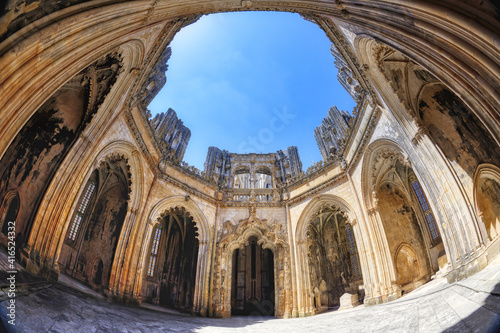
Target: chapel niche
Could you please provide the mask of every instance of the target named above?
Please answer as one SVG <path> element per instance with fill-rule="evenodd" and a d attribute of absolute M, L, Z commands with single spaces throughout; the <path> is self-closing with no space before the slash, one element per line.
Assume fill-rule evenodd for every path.
<path fill-rule="evenodd" d="M 344 293 L 357 294 L 360 300 L 365 296 L 360 288 L 363 284 L 363 280 L 356 243 L 352 226 L 344 212 L 331 205 L 325 205 L 314 215 L 307 229 L 307 242 L 309 274 L 313 297 L 313 303 L 317 313 L 319 312 L 338 307 L 340 303 L 340 298 Z"/>
<path fill-rule="evenodd" d="M 16 223 L 16 248 L 19 252 L 29 236 L 36 213 L 48 187 L 63 160 L 75 143 L 77 139 L 89 123 L 115 82 L 121 66 L 119 55 L 108 55 L 89 66 L 60 88 L 33 114 L 16 136 L 8 148 L 0 161 L 0 203 L 5 202 L 10 192 L 16 191 L 18 200 L 14 202 L 17 206 Z M 0 235 L 0 242 L 6 245 L 5 231 Z M 6 231 L 3 224 L 1 230 Z"/>
<path fill-rule="evenodd" d="M 439 260 L 445 258 L 444 246 L 430 205 L 421 185 L 412 169 L 407 164 L 403 157 L 390 150 L 386 150 L 379 153 L 375 163 L 374 178 L 378 179 L 373 193 L 375 204 L 380 216 L 395 269 L 396 279 L 395 283 L 401 287 L 401 293 L 404 294 L 416 288 L 430 280 L 431 275 L 440 269 Z"/>
<path fill-rule="evenodd" d="M 500 178 L 498 172 L 481 172 L 475 185 L 476 197 L 476 208 L 479 217 L 484 224 L 486 231 L 487 237 L 490 242 L 499 239 L 500 233 Z"/>
<path fill-rule="evenodd" d="M 237 249 L 233 252 L 232 259 L 232 264 L 231 299 L 231 315 L 237 315 L 264 316 L 273 316 L 275 307 L 274 259 L 273 252 L 269 249 L 264 249 L 258 242 L 256 237 L 250 237 L 247 244 L 241 249 Z"/>
<path fill-rule="evenodd" d="M 153 230 L 146 265 L 145 279 L 143 281 L 143 289 L 146 293 L 145 298 L 147 302 L 188 312 L 193 311 L 199 245 L 198 230 L 192 216 L 182 207 L 176 207 L 165 213 Z"/>
<path fill-rule="evenodd" d="M 453 162 L 454 167 L 460 178 L 464 178 L 461 174 L 466 173 L 469 179 L 473 179 L 478 165 L 482 163 L 489 163 L 500 166 L 500 146 L 491 143 L 495 142 L 482 123 L 477 117 L 463 102 L 456 94 L 449 89 L 430 72 L 401 53 L 384 45 L 380 45 L 374 50 L 381 70 L 399 98 L 423 132 L 428 134 L 433 142 L 437 145 L 448 160 Z"/>
<path fill-rule="evenodd" d="M 441 83 L 424 86 L 420 95 L 418 105 L 419 117 L 421 124 L 428 132 L 433 141 L 441 150 L 447 159 L 458 164 L 455 168 L 459 175 L 464 172 L 473 180 L 478 165 L 482 163 L 489 163 L 500 166 L 500 148 L 494 141 L 475 114 L 471 112 L 461 99 Z"/>
<path fill-rule="evenodd" d="M 130 189 L 130 173 L 126 158 L 119 156 L 111 156 L 101 163 L 100 167 L 93 172 L 84 187 L 71 220 L 65 239 L 59 260 L 60 272 L 67 274 L 99 291 L 103 291 L 107 289 L 114 260 L 117 245 L 123 226 L 127 212 Z"/>

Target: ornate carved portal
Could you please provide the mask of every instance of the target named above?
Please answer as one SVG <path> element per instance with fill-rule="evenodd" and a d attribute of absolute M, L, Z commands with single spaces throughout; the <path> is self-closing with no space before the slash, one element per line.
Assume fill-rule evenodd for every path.
<path fill-rule="evenodd" d="M 363 281 L 357 249 L 353 231 L 347 215 L 336 207 L 328 204 L 320 208 L 312 218 L 307 229 L 307 237 L 306 242 L 310 285 L 314 308 L 317 313 L 338 306 L 340 297 L 345 293 L 357 294 L 361 300 L 364 296 L 364 292 L 360 291 Z"/>
<path fill-rule="evenodd" d="M 274 255 L 270 249 L 264 249 L 258 245 L 256 237 L 251 237 L 247 245 L 242 249 L 236 249 L 233 253 L 233 265 L 231 293 L 231 304 L 232 314 L 237 315 L 274 315 Z"/>
<path fill-rule="evenodd" d="M 256 217 L 256 207 L 249 207 L 249 218 L 239 221 L 238 226 L 233 226 L 229 220 L 225 223 L 216 253 L 213 296 L 211 300 L 211 304 L 215 317 L 230 317 L 232 313 L 237 314 L 247 314 L 270 315 L 274 313 L 274 317 L 290 317 L 292 300 L 291 289 L 291 278 L 290 261 L 285 229 L 284 225 L 280 222 L 276 221 L 269 223 Z"/>

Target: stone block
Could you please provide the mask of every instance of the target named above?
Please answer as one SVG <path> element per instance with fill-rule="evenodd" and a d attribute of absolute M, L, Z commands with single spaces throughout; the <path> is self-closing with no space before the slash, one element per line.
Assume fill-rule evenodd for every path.
<path fill-rule="evenodd" d="M 356 294 L 344 293 L 340 298 L 340 306 L 339 310 L 347 309 L 352 308 L 358 305 L 359 305 L 358 295 Z"/>
<path fill-rule="evenodd" d="M 445 269 L 446 265 L 447 265 L 448 261 L 446 253 L 444 253 L 438 257 L 438 265 L 440 270 Z"/>

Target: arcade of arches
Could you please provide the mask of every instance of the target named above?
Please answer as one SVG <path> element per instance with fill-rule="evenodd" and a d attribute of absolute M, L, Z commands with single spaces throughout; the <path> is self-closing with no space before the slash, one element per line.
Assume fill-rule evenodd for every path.
<path fill-rule="evenodd" d="M 500 252 L 500 29 L 497 9 L 487 1 L 309 1 L 213 0 L 181 1 L 28 1 L 10 0 L 3 9 L 0 26 L 0 244 L 7 246 L 9 238 L 16 238 L 18 261 L 31 273 L 54 280 L 65 273 L 116 301 L 136 304 L 146 302 L 207 316 L 221 317 L 253 313 L 286 317 L 306 316 L 330 309 L 389 302 L 441 275 L 454 282 L 482 270 Z M 165 64 L 171 54 L 168 46 L 175 33 L 204 14 L 246 10 L 271 10 L 297 12 L 323 29 L 330 39 L 341 82 L 358 103 L 351 117 L 332 107 L 316 138 L 322 149 L 323 161 L 304 172 L 295 146 L 270 154 L 234 154 L 210 146 L 203 173 L 181 162 L 190 134 L 172 110 L 152 119 L 146 107 L 165 82 Z"/>

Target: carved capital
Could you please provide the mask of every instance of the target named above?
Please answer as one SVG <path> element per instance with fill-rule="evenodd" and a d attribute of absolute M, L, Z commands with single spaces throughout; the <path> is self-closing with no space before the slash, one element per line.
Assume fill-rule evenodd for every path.
<path fill-rule="evenodd" d="M 419 142 L 422 141 L 423 137 L 429 133 L 428 130 L 429 129 L 425 126 L 419 125 L 417 131 L 412 139 L 412 143 L 417 146 Z"/>

